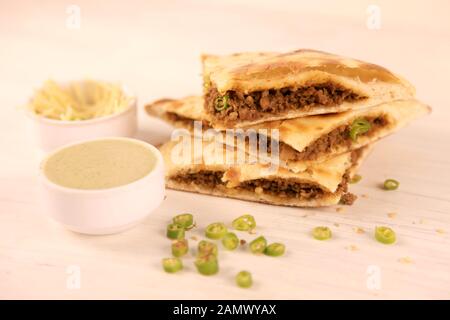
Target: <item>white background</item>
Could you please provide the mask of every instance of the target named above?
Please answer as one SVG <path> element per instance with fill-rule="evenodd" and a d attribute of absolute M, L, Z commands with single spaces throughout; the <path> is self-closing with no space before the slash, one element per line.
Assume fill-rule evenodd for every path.
<path fill-rule="evenodd" d="M 0 0 L 0 249 L 0 298 L 323 298 L 449 298 L 450 242 L 450 174 L 448 145 L 450 137 L 448 83 L 450 47 L 449 1 L 122 1 L 12 1 Z M 122 82 L 138 95 L 140 106 L 162 97 L 180 97 L 201 92 L 199 54 L 259 50 L 287 51 L 299 48 L 311 48 L 339 53 L 383 65 L 405 76 L 417 87 L 418 97 L 433 107 L 433 114 L 379 143 L 361 170 L 364 179 L 351 189 L 360 196 L 355 205 L 338 212 L 333 208 L 309 210 L 277 207 L 170 191 L 162 207 L 141 225 L 123 234 L 104 237 L 81 236 L 67 231 L 45 218 L 40 209 L 37 193 L 36 176 L 39 157 L 32 139 L 27 133 L 29 125 L 20 108 L 34 90 L 46 79 L 67 80 L 89 77 Z M 169 243 L 164 237 L 164 228 L 170 217 L 183 211 L 194 212 L 201 227 L 215 221 L 230 222 L 234 217 L 246 213 L 255 214 L 259 226 L 258 231 L 270 240 L 285 242 L 289 251 L 283 258 L 254 257 L 243 251 L 222 254 L 220 275 L 207 279 L 195 273 L 191 258 L 185 260 L 186 270 L 178 275 L 167 275 L 161 270 L 160 259 L 169 254 Z M 156 144 L 167 139 L 171 129 L 157 120 L 150 120 L 141 112 L 139 137 Z M 373 241 L 372 229 L 379 224 L 392 226 L 397 232 L 399 240 L 396 245 L 388 247 Z M 233 282 L 233 275 L 241 269 L 252 270 L 256 285 L 250 290 L 238 289 Z M 307 232 L 316 225 L 329 225 L 336 237 L 327 243 L 312 240 Z M 381 30 L 371 30 L 366 27 L 368 4 L 378 4 L 381 10 Z M 81 7 L 81 26 L 74 30 L 66 27 L 67 7 L 70 3 Z M 383 192 L 377 185 L 389 176 L 400 180 L 401 188 L 395 192 Z M 80 289 L 66 288 L 72 265 L 80 267 Z M 367 287 L 369 266 L 379 267 L 381 288 Z M 354 227 L 364 228 L 365 234 L 355 233 Z M 388 212 L 397 212 L 396 218 L 388 218 Z M 411 263 L 399 262 L 407 256 Z M 201 236 L 202 228 L 194 232 Z"/>

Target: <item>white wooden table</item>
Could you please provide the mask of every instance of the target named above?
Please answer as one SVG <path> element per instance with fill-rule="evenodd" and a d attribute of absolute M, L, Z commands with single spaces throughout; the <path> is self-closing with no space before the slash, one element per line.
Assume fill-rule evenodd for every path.
<path fill-rule="evenodd" d="M 450 298 L 450 162 L 449 158 L 450 106 L 448 83 L 450 47 L 450 28 L 446 15 L 450 8 L 447 2 L 394 4 L 390 1 L 380 1 L 382 22 L 380 31 L 366 28 L 366 6 L 357 1 L 300 5 L 250 1 L 244 6 L 237 1 L 199 1 L 176 2 L 114 2 L 72 1 L 81 7 L 81 29 L 73 30 L 66 27 L 66 6 L 56 1 L 47 1 L 42 3 L 17 1 L 0 3 L 0 120 L 0 298 L 131 298 L 144 299 L 211 298 L 218 299 L 389 298 L 418 298 L 437 299 Z M 315 48 L 352 56 L 384 65 L 404 75 L 416 85 L 419 97 L 433 107 L 433 114 L 379 143 L 361 170 L 363 180 L 350 188 L 360 197 L 354 205 L 337 212 L 335 207 L 323 209 L 284 208 L 171 191 L 161 207 L 141 225 L 123 234 L 97 237 L 85 236 L 67 231 L 45 217 L 39 206 L 36 179 L 39 156 L 32 139 L 27 133 L 29 125 L 19 108 L 35 88 L 49 77 L 60 80 L 88 77 L 121 81 L 138 94 L 141 108 L 146 102 L 163 97 L 176 97 L 201 92 L 199 54 L 203 52 L 223 53 L 250 50 L 288 50 L 302 47 Z M 185 260 L 186 270 L 176 275 L 165 274 L 160 267 L 160 259 L 169 254 L 169 242 L 164 236 L 165 226 L 172 216 L 185 211 L 193 212 L 200 227 L 215 221 L 229 222 L 238 215 L 250 212 L 257 218 L 259 234 L 263 234 L 271 241 L 281 241 L 287 245 L 287 254 L 282 258 L 255 257 L 243 251 L 221 253 L 221 273 L 213 277 L 203 277 L 195 272 L 191 257 Z M 141 112 L 139 137 L 155 144 L 167 140 L 170 128 L 158 121 L 149 119 Z M 398 233 L 398 244 L 385 246 L 373 240 L 374 225 L 391 225 Z M 234 286 L 233 275 L 241 269 L 249 269 L 253 274 L 256 285 L 248 291 Z M 334 239 L 324 243 L 310 239 L 309 230 L 318 225 L 328 225 L 334 230 Z M 390 176 L 401 181 L 401 188 L 393 193 L 380 190 L 379 184 Z M 192 233 L 201 237 L 201 227 Z M 366 233 L 355 232 L 361 227 Z"/>

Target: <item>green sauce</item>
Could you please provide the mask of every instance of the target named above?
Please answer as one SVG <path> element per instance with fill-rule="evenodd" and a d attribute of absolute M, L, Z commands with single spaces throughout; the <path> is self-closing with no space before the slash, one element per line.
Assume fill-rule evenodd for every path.
<path fill-rule="evenodd" d="M 104 140 L 88 142 L 68 147 L 54 154 L 44 163 L 43 170 L 47 178 L 54 183 L 65 187 L 79 189 L 106 189 L 125 185 L 140 179 L 147 175 L 154 167 L 156 162 L 156 158 L 154 154 L 144 146 L 134 142 L 121 140 L 106 139 Z"/>

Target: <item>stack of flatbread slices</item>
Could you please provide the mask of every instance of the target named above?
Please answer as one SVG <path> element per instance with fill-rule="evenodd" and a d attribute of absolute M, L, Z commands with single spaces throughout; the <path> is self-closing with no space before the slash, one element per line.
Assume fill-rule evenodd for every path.
<path fill-rule="evenodd" d="M 179 129 L 172 134 L 172 139 L 161 147 L 166 164 L 166 181 L 169 188 L 180 190 L 280 205 L 308 207 L 326 206 L 341 203 L 351 204 L 355 198 L 348 190 L 348 184 L 376 141 L 398 130 L 417 118 L 430 112 L 429 107 L 415 99 L 415 88 L 404 79 L 380 66 L 353 59 L 313 50 L 299 50 L 289 53 L 242 53 L 224 56 L 202 55 L 204 88 L 203 96 L 191 96 L 180 100 L 162 99 L 146 106 L 147 112 L 168 122 Z"/>

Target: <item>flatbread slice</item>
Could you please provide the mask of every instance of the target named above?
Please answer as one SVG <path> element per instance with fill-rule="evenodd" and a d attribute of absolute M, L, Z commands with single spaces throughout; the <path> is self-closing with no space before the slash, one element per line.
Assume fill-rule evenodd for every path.
<path fill-rule="evenodd" d="M 257 163 L 240 165 L 228 164 L 215 156 L 215 161 L 210 161 L 214 157 L 210 150 L 205 152 L 198 158 L 192 155 L 189 161 L 181 161 L 177 149 L 180 143 L 171 141 L 163 145 L 160 149 L 164 157 L 166 168 L 166 184 L 168 188 L 185 191 L 224 197 L 260 202 L 277 205 L 304 207 L 317 207 L 337 204 L 342 199 L 347 200 L 353 196 L 347 193 L 348 182 L 370 150 L 369 146 L 340 155 L 320 164 L 313 165 L 303 172 L 296 173 L 280 167 L 273 171 L 266 165 Z M 231 148 L 222 144 L 223 149 Z"/>
<path fill-rule="evenodd" d="M 365 108 L 389 101 L 414 98 L 415 88 L 403 78 L 380 66 L 362 61 L 315 50 L 302 49 L 287 53 L 246 53 L 224 56 L 202 55 L 205 93 L 205 111 L 214 127 L 220 129 L 246 126 L 267 121 L 286 119 Z"/>
<path fill-rule="evenodd" d="M 280 163 L 292 171 L 297 172 L 303 171 L 311 164 L 324 161 L 339 154 L 351 151 L 372 143 L 400 129 L 419 117 L 430 112 L 430 107 L 416 100 L 399 100 L 378 105 L 374 107 L 331 114 L 310 116 L 306 117 L 286 120 L 272 121 L 254 125 L 244 129 L 253 129 L 257 132 L 264 132 L 267 136 L 267 145 L 270 153 L 270 148 L 273 144 L 278 145 Z M 202 112 L 202 97 L 189 97 L 181 100 L 166 100 L 148 105 L 145 110 L 153 115 L 158 115 L 178 127 L 193 130 L 193 120 L 202 121 L 202 130 L 210 128 L 204 114 Z M 370 129 L 366 132 L 359 134 L 353 140 L 350 134 L 354 122 L 362 119 L 366 120 L 370 125 Z M 246 152 L 255 154 L 258 150 L 250 148 L 246 139 L 244 147 Z M 272 141 L 274 132 L 278 133 L 277 141 Z M 267 158 L 274 159 L 274 155 L 268 154 Z M 226 142 L 226 138 L 222 138 L 220 142 Z M 171 113 L 170 119 L 165 114 Z M 258 139 L 263 138 L 260 133 Z"/>
<path fill-rule="evenodd" d="M 199 96 L 189 96 L 182 99 L 171 99 L 167 98 L 158 100 L 146 105 L 145 108 L 146 112 L 150 115 L 161 119 L 167 122 L 177 128 L 182 128 L 192 130 L 193 128 L 193 121 L 202 121 L 204 128 L 210 128 L 206 115 L 203 110 L 203 98 Z"/>

